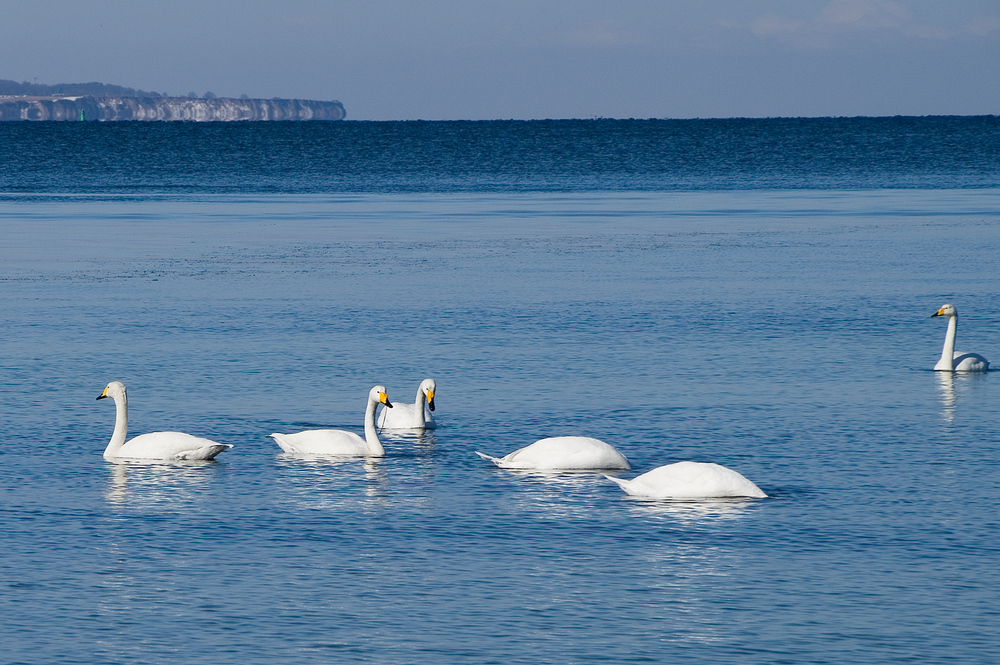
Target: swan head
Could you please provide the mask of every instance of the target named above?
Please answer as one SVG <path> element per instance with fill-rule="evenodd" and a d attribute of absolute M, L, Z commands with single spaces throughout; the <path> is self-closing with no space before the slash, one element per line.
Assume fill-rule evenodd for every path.
<path fill-rule="evenodd" d="M 957 317 L 957 311 L 955 307 L 951 304 L 944 304 L 938 311 L 931 315 L 931 317 L 943 316 L 948 317 Z"/>
<path fill-rule="evenodd" d="M 420 385 L 420 391 L 426 395 L 428 406 L 431 411 L 435 411 L 434 399 L 436 388 L 436 383 L 434 379 L 427 378 Z"/>
<path fill-rule="evenodd" d="M 377 385 L 370 390 L 369 397 L 369 401 L 382 404 L 391 409 L 393 406 L 388 398 L 386 388 L 380 385 Z"/>
<path fill-rule="evenodd" d="M 126 397 L 126 390 L 124 384 L 119 381 L 111 381 L 107 385 L 102 393 L 96 398 L 98 400 L 111 397 L 115 401 Z"/>

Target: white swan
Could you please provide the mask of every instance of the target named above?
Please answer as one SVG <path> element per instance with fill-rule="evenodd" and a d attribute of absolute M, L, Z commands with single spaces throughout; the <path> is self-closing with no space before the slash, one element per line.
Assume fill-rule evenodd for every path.
<path fill-rule="evenodd" d="M 377 422 L 380 429 L 434 429 L 436 424 L 430 412 L 435 410 L 434 398 L 436 390 L 436 382 L 429 378 L 422 381 L 417 391 L 414 405 L 396 403 L 393 409 L 383 408 L 379 414 Z"/>
<path fill-rule="evenodd" d="M 115 427 L 110 441 L 103 455 L 106 460 L 126 459 L 145 460 L 210 460 L 220 453 L 231 448 L 232 444 L 222 444 L 203 438 L 184 433 L 171 431 L 147 433 L 126 441 L 128 422 L 127 395 L 125 385 L 118 381 L 111 381 L 105 388 L 98 400 L 110 397 L 114 400 L 116 407 L 116 418 Z"/>
<path fill-rule="evenodd" d="M 974 353 L 954 352 L 958 315 L 956 308 L 951 304 L 945 304 L 935 313 L 931 317 L 943 316 L 948 318 L 948 326 L 941 357 L 935 366 L 933 370 L 954 371 L 983 372 L 988 371 L 989 363 L 984 357 Z"/>
<path fill-rule="evenodd" d="M 492 457 L 476 450 L 477 455 L 493 462 L 498 468 L 526 470 L 603 470 L 616 469 L 627 470 L 631 468 L 627 458 L 610 445 L 595 438 L 575 436 L 561 436 L 542 439 L 528 446 L 515 451 L 501 458 Z"/>
<path fill-rule="evenodd" d="M 654 469 L 631 480 L 627 480 L 606 476 L 605 477 L 621 486 L 626 493 L 632 496 L 656 498 L 691 499 L 741 497 L 766 498 L 766 494 L 753 483 L 737 472 L 717 464 L 683 461 Z"/>
<path fill-rule="evenodd" d="M 380 385 L 372 388 L 369 394 L 364 419 L 365 439 L 350 431 L 329 429 L 306 430 L 302 432 L 290 434 L 273 433 L 269 435 L 284 452 L 310 455 L 325 455 L 367 457 L 384 457 L 384 449 L 377 435 L 374 420 L 375 411 L 378 404 L 384 404 L 388 409 L 393 407 L 388 398 L 385 387 Z"/>

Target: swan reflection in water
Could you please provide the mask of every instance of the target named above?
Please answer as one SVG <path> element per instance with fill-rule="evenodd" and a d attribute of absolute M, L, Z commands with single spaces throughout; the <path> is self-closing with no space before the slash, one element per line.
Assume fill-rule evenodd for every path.
<path fill-rule="evenodd" d="M 956 396 L 954 382 L 955 378 L 953 372 L 935 372 L 938 382 L 938 388 L 942 403 L 942 416 L 949 424 L 954 420 L 956 404 Z"/>
<path fill-rule="evenodd" d="M 360 481 L 364 483 L 363 497 L 383 504 L 388 493 L 388 477 L 381 458 L 355 458 L 333 455 L 307 455 L 299 453 L 281 453 L 276 457 L 282 476 L 276 480 L 276 485 L 286 496 L 286 500 L 307 509 L 327 509 L 338 510 L 347 509 L 355 505 L 359 497 L 357 485 Z"/>
<path fill-rule="evenodd" d="M 110 464 L 110 478 L 105 494 L 106 501 L 114 505 L 153 506 L 167 510 L 175 510 L 180 506 L 198 502 L 214 481 L 212 469 L 219 467 L 214 461 L 193 461 L 134 462 L 121 462 Z"/>
<path fill-rule="evenodd" d="M 397 453 L 406 449 L 399 447 L 409 444 L 413 445 L 415 450 L 422 452 L 428 452 L 434 449 L 437 442 L 434 434 L 432 430 L 387 430 L 379 433 L 384 437 L 387 443 L 398 444 L 393 451 Z"/>
<path fill-rule="evenodd" d="M 966 393 L 973 389 L 977 383 L 989 380 L 989 375 L 995 371 L 987 372 L 935 372 L 939 397 L 941 401 L 941 414 L 946 423 L 951 424 L 956 418 L 960 404 Z"/>
<path fill-rule="evenodd" d="M 521 512 L 544 514 L 546 518 L 559 519 L 592 519 L 595 508 L 595 502 L 607 493 L 607 485 L 600 471 L 564 471 L 531 469 L 501 470 L 493 468 L 499 477 L 519 487 L 508 496 Z"/>
<path fill-rule="evenodd" d="M 760 500 L 750 498 L 718 498 L 694 500 L 660 499 L 641 497 L 623 497 L 631 503 L 631 511 L 639 516 L 669 518 L 673 521 L 688 523 L 740 519 L 748 516 L 751 512 L 761 506 Z"/>

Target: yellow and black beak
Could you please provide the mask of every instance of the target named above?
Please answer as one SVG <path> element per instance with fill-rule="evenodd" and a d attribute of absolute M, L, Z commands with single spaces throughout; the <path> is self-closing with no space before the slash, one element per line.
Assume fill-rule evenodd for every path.
<path fill-rule="evenodd" d="M 931 318 L 944 315 L 943 314 L 943 309 L 944 308 L 940 309 L 935 313 L 931 315 Z"/>
<path fill-rule="evenodd" d="M 380 391 L 379 396 L 380 402 L 384 405 L 389 408 L 393 408 L 393 406 L 390 402 L 386 393 Z"/>
<path fill-rule="evenodd" d="M 96 399 L 98 400 L 103 399 L 108 397 L 107 390 L 108 392 L 107 386 L 102 393 Z"/>
<path fill-rule="evenodd" d="M 425 394 L 427 394 L 427 401 L 429 409 L 433 412 L 435 410 L 434 397 L 434 391 L 429 391 Z"/>

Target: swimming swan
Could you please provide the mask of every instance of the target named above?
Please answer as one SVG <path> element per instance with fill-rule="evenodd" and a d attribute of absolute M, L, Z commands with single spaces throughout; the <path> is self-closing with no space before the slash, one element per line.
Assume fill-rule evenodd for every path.
<path fill-rule="evenodd" d="M 231 448 L 232 444 L 222 444 L 185 433 L 168 431 L 143 434 L 127 441 L 128 412 L 126 388 L 120 381 L 112 381 L 107 385 L 102 393 L 97 399 L 112 398 L 116 406 L 116 418 L 115 427 L 110 441 L 103 455 L 106 460 L 122 459 L 151 460 L 210 460 L 220 453 Z"/>
<path fill-rule="evenodd" d="M 497 467 L 505 469 L 534 470 L 607 470 L 614 469 L 629 470 L 631 467 L 626 457 L 608 444 L 595 438 L 575 436 L 561 436 L 542 439 L 528 446 L 515 451 L 501 458 L 492 457 L 476 450 L 476 454 L 484 459 L 492 461 Z"/>
<path fill-rule="evenodd" d="M 269 435 L 284 452 L 311 455 L 326 455 L 368 457 L 384 457 L 384 449 L 377 435 L 374 420 L 375 411 L 378 404 L 383 404 L 388 408 L 394 408 L 387 397 L 386 388 L 380 385 L 372 388 L 369 394 L 364 419 L 365 439 L 354 433 L 343 430 L 325 429 L 309 430 L 292 434 L 273 433 Z"/>
<path fill-rule="evenodd" d="M 954 352 L 958 315 L 956 308 L 950 304 L 945 304 L 935 313 L 931 317 L 943 316 L 948 317 L 948 326 L 941 357 L 935 366 L 933 370 L 954 371 L 983 372 L 988 371 L 989 363 L 984 357 L 974 353 Z"/>
<path fill-rule="evenodd" d="M 766 494 L 753 483 L 737 472 L 717 464 L 683 461 L 654 469 L 631 480 L 627 480 L 606 476 L 610 480 L 618 484 L 630 496 L 657 498 L 686 499 L 741 497 L 766 498 Z"/>
<path fill-rule="evenodd" d="M 436 382 L 429 378 L 422 381 L 417 391 L 414 405 L 396 403 L 393 409 L 383 408 L 379 414 L 377 423 L 380 429 L 434 429 L 436 424 L 430 412 L 435 410 L 434 398 L 436 390 Z"/>

